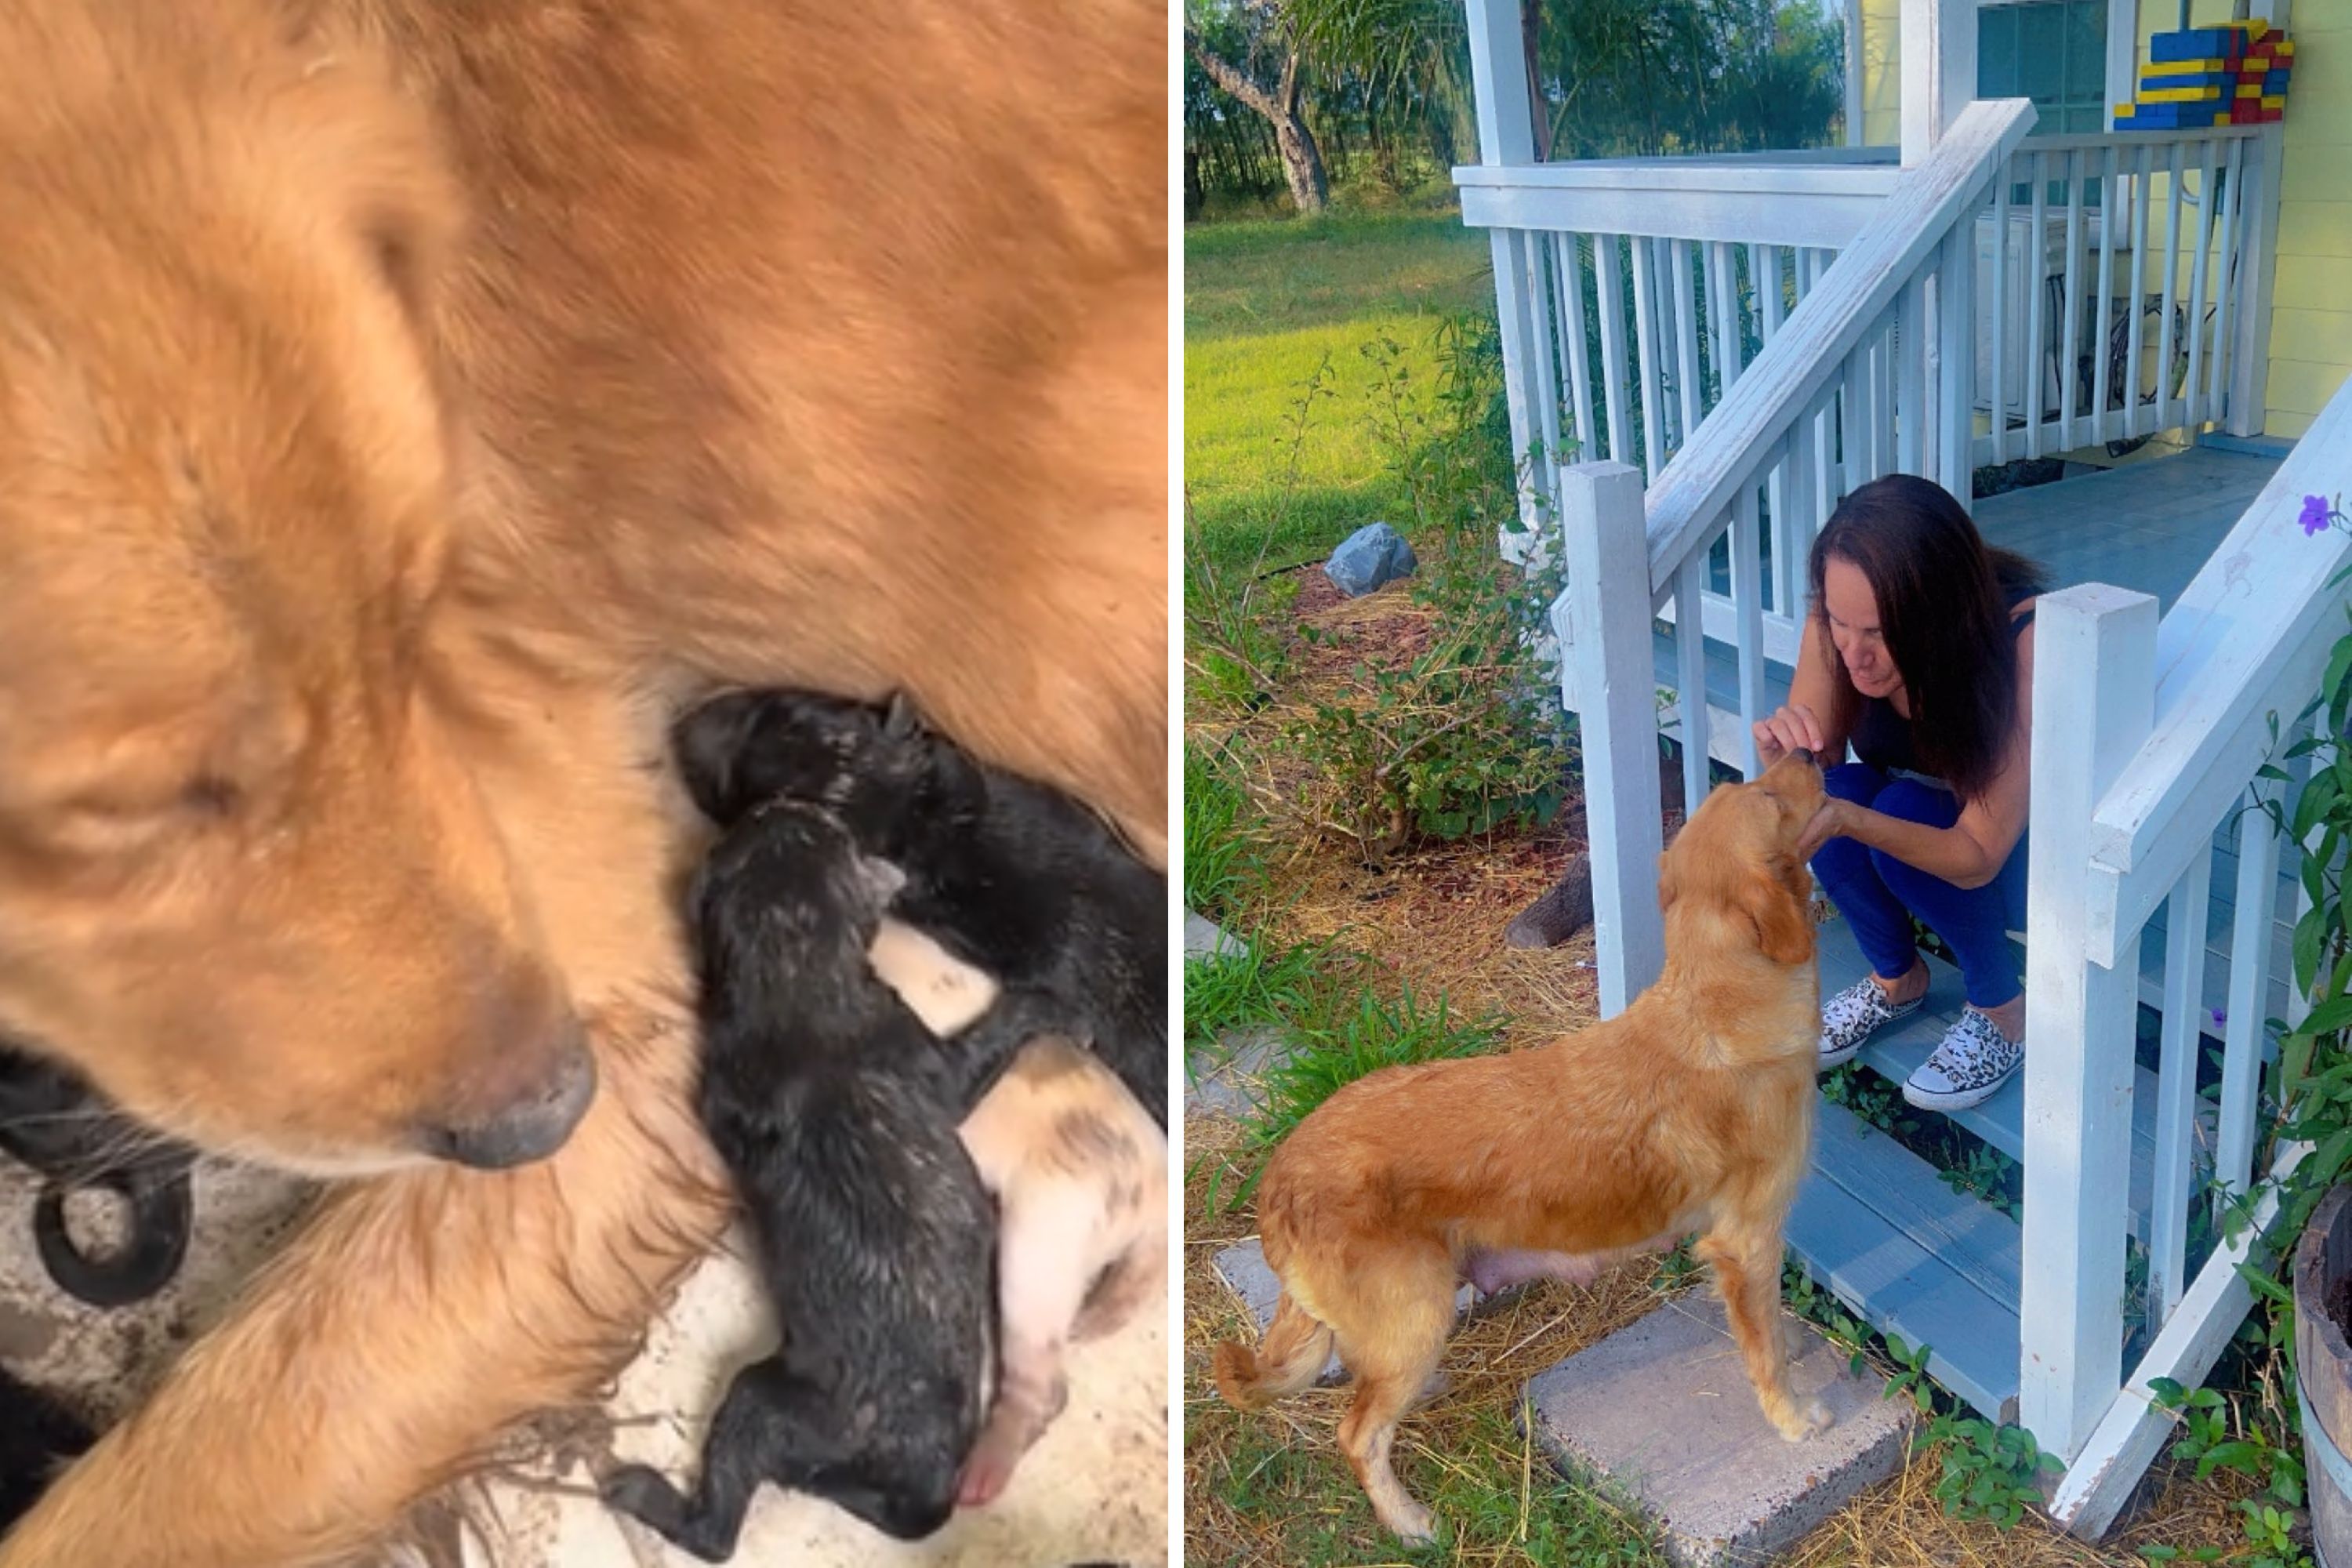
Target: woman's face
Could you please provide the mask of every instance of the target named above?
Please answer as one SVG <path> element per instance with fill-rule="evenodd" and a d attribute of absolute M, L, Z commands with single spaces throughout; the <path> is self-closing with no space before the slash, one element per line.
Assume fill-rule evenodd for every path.
<path fill-rule="evenodd" d="M 1822 597 L 1832 643 L 1853 685 L 1864 697 L 1891 699 L 1904 685 L 1882 634 L 1875 597 L 1869 580 L 1854 563 L 1833 555 L 1825 562 Z"/>

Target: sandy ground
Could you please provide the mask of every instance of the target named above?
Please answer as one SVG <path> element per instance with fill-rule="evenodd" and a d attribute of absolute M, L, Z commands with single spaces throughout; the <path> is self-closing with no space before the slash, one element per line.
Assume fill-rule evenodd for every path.
<path fill-rule="evenodd" d="M 517 1439 L 511 1467 L 463 1484 L 418 1511 L 413 1540 L 386 1559 L 414 1568 L 684 1568 L 694 1560 L 608 1514 L 588 1491 L 592 1477 L 615 1458 L 653 1463 L 677 1474 L 691 1473 L 705 1423 L 732 1368 L 771 1348 L 776 1330 L 749 1270 L 730 1248 L 693 1274 L 604 1408 L 549 1416 Z M 909 1545 L 888 1540 L 820 1500 L 764 1489 L 734 1562 L 753 1568 L 771 1564 L 1053 1567 L 1082 1563 L 1166 1563 L 1168 1557 L 1168 1314 L 1163 1295 L 1111 1338 L 1073 1351 L 1071 1405 L 992 1509 L 963 1515 L 934 1539 Z M 196 1173 L 197 1237 L 181 1277 L 151 1302 L 104 1313 L 79 1305 L 51 1286 L 32 1248 L 29 1220 L 36 1184 L 26 1171 L 0 1160 L 0 1363 L 103 1421 L 116 1419 L 233 1299 L 240 1282 L 288 1231 L 309 1199 L 304 1186 L 274 1174 L 207 1163 Z"/>

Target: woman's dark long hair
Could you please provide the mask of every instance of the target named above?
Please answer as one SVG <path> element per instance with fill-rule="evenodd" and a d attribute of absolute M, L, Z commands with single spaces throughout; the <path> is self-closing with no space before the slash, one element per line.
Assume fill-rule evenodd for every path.
<path fill-rule="evenodd" d="M 1823 594 L 1826 563 L 1833 557 L 1857 567 L 1873 587 L 1883 638 L 1908 696 L 1914 750 L 1920 770 L 1946 781 L 1963 803 L 1982 795 L 1998 770 L 2018 709 L 2018 663 L 2010 605 L 2045 586 L 2043 569 L 2021 554 L 1986 544 L 1967 512 L 1949 492 L 1927 479 L 1897 474 L 1873 480 L 1846 496 L 1816 538 L 1808 562 L 1813 618 L 1830 667 L 1833 694 L 1829 725 L 1832 731 L 1852 735 L 1863 700 L 1830 639 Z"/>

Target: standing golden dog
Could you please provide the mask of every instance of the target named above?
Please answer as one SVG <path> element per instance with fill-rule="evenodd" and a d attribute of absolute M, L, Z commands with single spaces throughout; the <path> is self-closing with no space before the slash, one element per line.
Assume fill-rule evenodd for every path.
<path fill-rule="evenodd" d="M 1227 1401 L 1248 1409 L 1311 1384 L 1335 1345 L 1356 1383 L 1339 1440 L 1383 1525 L 1411 1542 L 1429 1540 L 1434 1521 L 1398 1481 L 1390 1457 L 1396 1423 L 1434 1376 L 1465 1275 L 1486 1290 L 1548 1275 L 1587 1282 L 1610 1264 L 1696 1231 L 1766 1416 L 1792 1441 L 1828 1426 L 1822 1403 L 1799 1405 L 1789 1389 L 1779 1301 L 1784 1223 L 1810 1155 L 1818 1027 L 1818 979 L 1805 869 L 1794 847 L 1822 799 L 1821 773 L 1808 753 L 1793 752 L 1753 783 L 1716 789 L 1660 858 L 1668 954 L 1662 977 L 1617 1017 L 1543 1047 L 1496 1056 L 1388 1068 L 1343 1088 L 1304 1121 L 1267 1163 L 1257 1203 L 1265 1256 L 1284 1286 L 1276 1314 L 1256 1352 L 1231 1341 L 1216 1348 L 1215 1380 Z"/>
<path fill-rule="evenodd" d="M 1145 0 L 917 0 L 880 6 L 692 0 L 0 0 L 0 1029 L 81 1070 L 133 1111 L 205 1145 L 355 1182 L 138 1414 L 68 1475 L 0 1552 L 5 1568 L 263 1568 L 339 1558 L 516 1419 L 609 1376 L 725 1216 L 720 1178 L 687 1102 L 694 1037 L 670 889 L 697 835 L 665 770 L 664 724 L 680 700 L 726 682 L 909 691 L 943 728 L 993 760 L 1085 795 L 1157 855 L 1165 844 L 1166 10 Z"/>

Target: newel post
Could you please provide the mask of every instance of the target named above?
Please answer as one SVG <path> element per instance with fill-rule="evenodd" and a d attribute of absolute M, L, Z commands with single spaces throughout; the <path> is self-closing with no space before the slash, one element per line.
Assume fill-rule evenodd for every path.
<path fill-rule="evenodd" d="M 2026 1035 L 2020 1420 L 2045 1451 L 2071 1461 L 2120 1389 L 2137 971 L 2136 942 L 2111 968 L 2091 961 L 2087 942 L 2090 824 L 2103 795 L 2153 731 L 2158 602 L 2148 595 L 2097 584 L 2042 595 L 2036 608 L 2031 775 Z"/>
<path fill-rule="evenodd" d="M 1601 1015 L 1612 1017 L 1656 977 L 1664 962 L 1663 920 L 1657 900 L 1655 869 L 1662 845 L 1657 710 L 1644 489 L 1640 470 L 1622 462 L 1576 464 L 1561 470 L 1562 520 L 1568 586 L 1560 604 L 1570 624 L 1559 628 L 1569 657 L 1580 729 Z"/>

